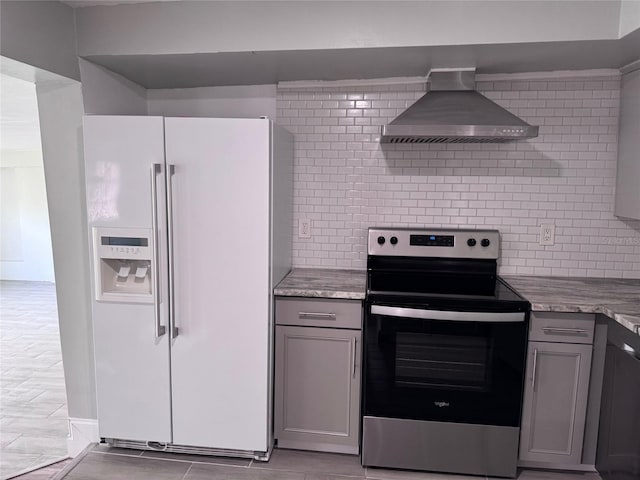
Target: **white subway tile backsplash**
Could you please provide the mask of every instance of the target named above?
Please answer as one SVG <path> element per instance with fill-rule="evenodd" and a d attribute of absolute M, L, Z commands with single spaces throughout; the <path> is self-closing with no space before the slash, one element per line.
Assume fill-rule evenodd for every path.
<path fill-rule="evenodd" d="M 293 89 L 279 88 L 277 103 L 279 123 L 295 133 L 294 224 L 303 216 L 312 220 L 312 239 L 299 239 L 294 229 L 293 266 L 349 268 L 366 267 L 366 233 L 369 226 L 457 227 L 497 228 L 502 233 L 501 274 L 640 278 L 640 221 L 619 220 L 613 216 L 619 98 L 619 79 L 615 77 L 590 78 L 483 81 L 476 85 L 482 93 L 541 129 L 538 139 L 506 144 L 474 144 L 392 145 L 379 143 L 380 125 L 386 124 L 424 94 L 425 84 Z M 552 246 L 538 245 L 539 226 L 542 222 L 556 225 L 556 243 Z"/>

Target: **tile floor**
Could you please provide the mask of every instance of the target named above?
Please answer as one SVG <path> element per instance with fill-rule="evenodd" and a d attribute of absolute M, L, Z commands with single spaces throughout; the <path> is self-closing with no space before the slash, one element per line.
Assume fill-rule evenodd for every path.
<path fill-rule="evenodd" d="M 366 479 L 387 480 L 482 480 L 483 477 L 392 470 L 362 467 L 358 456 L 275 449 L 268 463 L 249 460 L 218 457 L 208 457 L 140 451 L 113 448 L 103 445 L 97 445 L 64 476 L 65 480 L 222 480 L 362 480 Z M 527 470 L 520 472 L 518 480 L 601 480 L 597 473 L 575 474 Z M 41 480 L 33 477 L 24 480 Z"/>
<path fill-rule="evenodd" d="M 58 324 L 55 285 L 51 283 L 0 281 L 0 478 L 8 478 L 20 472 L 66 457 L 68 433 L 66 399 Z"/>

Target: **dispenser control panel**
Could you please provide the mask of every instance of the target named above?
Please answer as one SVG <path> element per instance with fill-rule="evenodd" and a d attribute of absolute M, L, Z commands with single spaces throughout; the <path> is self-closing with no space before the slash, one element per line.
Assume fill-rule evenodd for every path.
<path fill-rule="evenodd" d="M 121 302 L 152 303 L 154 295 L 152 277 L 156 272 L 152 271 L 154 263 L 153 258 L 153 244 L 150 230 L 133 228 L 97 228 L 93 228 L 93 241 L 96 299 L 97 301 Z"/>

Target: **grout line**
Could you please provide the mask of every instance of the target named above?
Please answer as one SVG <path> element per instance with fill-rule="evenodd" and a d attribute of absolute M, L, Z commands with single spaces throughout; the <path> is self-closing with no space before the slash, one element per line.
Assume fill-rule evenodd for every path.
<path fill-rule="evenodd" d="M 8 447 L 16 441 L 20 439 L 20 438 L 24 436 L 24 433 L 18 433 L 18 437 L 11 441 L 7 444 L 3 446 L 0 450 L 1 452 L 6 453 L 10 453 L 6 451 L 7 446 Z"/>
<path fill-rule="evenodd" d="M 140 457 L 149 460 L 157 460 L 173 462 L 186 463 L 196 464 L 203 465 L 212 465 L 229 467 L 244 468 L 248 468 L 248 465 L 237 465 L 217 462 L 209 461 L 202 461 L 189 459 L 171 458 L 166 458 L 151 456 L 145 456 L 144 453 L 149 452 L 159 452 L 155 450 L 143 450 L 140 455 L 133 455 L 125 454 L 114 452 L 115 453 L 105 452 L 94 452 L 97 453 L 101 453 L 113 455 Z M 173 452 L 166 452 L 167 454 L 171 454 Z M 227 457 L 230 458 L 239 458 L 237 457 Z M 159 453 L 165 453 L 164 451 Z M 189 454 L 183 454 L 186 455 L 191 455 Z"/>
<path fill-rule="evenodd" d="M 189 462 L 193 464 L 206 465 L 211 465 L 227 467 L 242 468 L 248 468 L 248 465 L 237 465 L 221 463 L 213 462 L 208 462 L 193 460 Z M 182 460 L 167 459 L 165 460 L 172 461 L 180 461 Z"/>
<path fill-rule="evenodd" d="M 319 472 L 315 470 L 296 470 L 277 468 L 268 468 L 256 466 L 251 467 L 256 470 L 269 471 L 274 472 L 281 472 L 301 474 L 316 474 L 334 476 L 349 478 L 354 478 L 358 479 L 367 478 L 359 475 L 350 475 L 342 473 L 330 472 L 324 472 L 326 471 Z"/>
<path fill-rule="evenodd" d="M 182 479 L 183 480 L 186 478 L 190 471 L 193 466 L 193 463 L 190 463 L 189 467 L 183 476 Z"/>

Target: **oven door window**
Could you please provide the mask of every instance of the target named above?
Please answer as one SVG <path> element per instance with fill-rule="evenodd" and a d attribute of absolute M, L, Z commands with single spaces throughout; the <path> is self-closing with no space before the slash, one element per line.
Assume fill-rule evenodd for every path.
<path fill-rule="evenodd" d="M 411 388 L 419 388 L 486 392 L 490 390 L 491 377 L 489 373 L 491 368 L 492 352 L 492 339 L 484 336 L 400 332 L 396 332 L 395 378 L 396 385 Z"/>
<path fill-rule="evenodd" d="M 365 350 L 364 407 L 365 415 L 385 417 L 495 425 L 518 426 L 521 410 L 527 330 L 527 322 L 474 322 L 391 317 L 373 314 L 368 310 L 365 322 Z"/>

